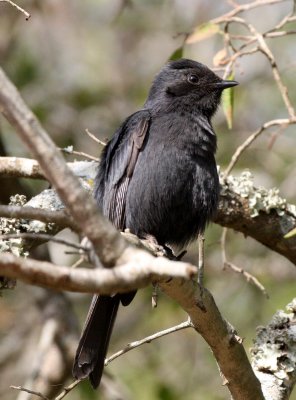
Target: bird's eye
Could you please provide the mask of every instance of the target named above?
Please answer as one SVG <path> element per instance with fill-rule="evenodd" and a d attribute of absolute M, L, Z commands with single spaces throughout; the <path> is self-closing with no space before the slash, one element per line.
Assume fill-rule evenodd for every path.
<path fill-rule="evenodd" d="M 189 83 L 196 84 L 197 84 L 199 80 L 197 76 L 193 74 L 190 74 L 187 79 Z"/>

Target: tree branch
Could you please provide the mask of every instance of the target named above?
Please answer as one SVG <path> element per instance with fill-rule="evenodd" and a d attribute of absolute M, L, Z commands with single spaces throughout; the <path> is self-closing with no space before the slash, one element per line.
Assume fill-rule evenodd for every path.
<path fill-rule="evenodd" d="M 10 388 L 13 389 L 28 393 L 29 394 L 33 394 L 33 395 L 41 398 L 45 400 L 50 400 L 50 399 L 42 394 L 42 393 L 34 391 L 31 390 L 21 386 L 17 386 L 11 385 Z"/>
<path fill-rule="evenodd" d="M 56 224 L 59 228 L 63 228 L 68 227 L 75 231 L 78 231 L 78 227 L 76 223 L 69 217 L 65 211 L 53 211 L 45 209 L 40 208 L 36 208 L 28 206 L 20 207 L 22 206 L 8 206 L 0 205 L 0 217 L 12 218 L 23 219 L 28 219 L 41 221 L 47 223 L 52 223 Z"/>
<path fill-rule="evenodd" d="M 287 400 L 289 397 L 296 383 L 296 342 L 295 338 L 296 326 L 296 297 L 287 307 L 287 312 L 279 311 L 275 314 L 269 324 L 265 327 L 261 327 L 258 333 L 253 347 L 251 351 L 252 355 L 252 361 L 253 367 L 258 378 L 261 382 L 264 394 L 266 399 L 275 400 Z"/>
<path fill-rule="evenodd" d="M 46 179 L 46 178 L 38 161 L 32 159 L 17 157 L 0 157 L 0 178 L 18 178 L 41 179 Z M 68 167 L 74 172 L 76 176 L 80 177 L 84 177 L 90 179 L 94 179 L 96 172 L 97 162 L 81 161 L 76 161 L 67 163 Z"/>
<path fill-rule="evenodd" d="M 230 173 L 238 161 L 244 151 L 251 146 L 252 143 L 264 132 L 269 128 L 273 126 L 276 126 L 285 127 L 296 123 L 296 117 L 289 119 L 284 119 L 272 120 L 265 123 L 258 129 L 247 138 L 236 150 L 232 156 L 231 160 L 224 173 L 224 176 L 227 177 Z M 235 53 L 238 54 L 240 53 Z"/>
<path fill-rule="evenodd" d="M 142 339 L 129 343 L 121 350 L 113 354 L 109 357 L 105 359 L 105 366 L 106 366 L 115 359 L 132 350 L 144 344 L 150 343 L 155 340 L 172 333 L 174 333 L 181 330 L 186 329 L 193 326 L 190 320 L 181 323 L 177 325 L 167 329 L 157 332 Z"/>
<path fill-rule="evenodd" d="M 2 253 L 0 260 L 0 275 L 20 280 L 26 283 L 43 286 L 57 290 L 65 290 L 77 292 L 109 294 L 120 292 L 124 292 L 147 286 L 151 282 L 174 277 L 181 277 L 184 279 L 189 279 L 197 273 L 197 269 L 190 264 L 168 260 L 164 257 L 155 257 L 142 250 L 130 251 L 130 258 L 126 264 L 110 269 L 93 269 L 79 268 L 73 269 L 69 267 L 54 265 L 48 262 L 34 261 L 36 260 L 17 257 L 9 253 Z"/>
<path fill-rule="evenodd" d="M 288 0 L 255 0 L 249 3 L 238 5 L 232 10 L 221 16 L 211 20 L 210 22 L 214 24 L 219 24 L 224 22 L 224 21 L 229 19 L 243 12 L 251 10 L 255 8 L 267 5 L 270 5 L 287 1 Z"/>
<path fill-rule="evenodd" d="M 253 238 L 269 248 L 284 256 L 296 265 L 296 236 L 287 239 L 283 237 L 296 225 L 296 209 L 295 205 L 287 204 L 285 200 L 280 197 L 277 190 L 273 189 L 267 190 L 261 187 L 256 189 L 253 184 L 253 178 L 249 172 L 245 172 L 239 177 L 229 176 L 222 187 L 219 208 L 213 221 L 225 227 L 233 229 Z"/>
<path fill-rule="evenodd" d="M 21 138 L 30 150 L 32 154 L 38 161 L 45 175 L 55 188 L 60 198 L 81 230 L 93 244 L 95 251 L 104 265 L 108 267 L 113 267 L 117 262 L 119 266 L 127 261 L 125 251 L 129 252 L 128 244 L 110 222 L 99 211 L 94 199 L 84 190 L 82 190 L 79 180 L 68 168 L 62 156 L 55 145 L 32 112 L 26 105 L 15 87 L 6 76 L 4 72 L 0 68 L 0 111 L 15 128 Z"/>
<path fill-rule="evenodd" d="M 266 297 L 266 298 L 270 298 L 265 288 L 259 281 L 256 277 L 246 271 L 242 268 L 237 266 L 228 260 L 226 253 L 226 240 L 227 228 L 223 228 L 221 238 L 221 251 L 222 255 L 223 269 L 229 269 L 236 273 L 238 273 L 242 275 L 247 281 L 248 282 L 250 282 L 256 286 Z"/>
<path fill-rule="evenodd" d="M 18 11 L 22 12 L 25 16 L 26 20 L 30 20 L 29 19 L 31 16 L 31 14 L 29 13 L 14 2 L 10 0 L 0 0 L 0 2 L 5 2 L 16 8 Z"/>
<path fill-rule="evenodd" d="M 208 290 L 199 286 L 195 281 L 186 281 L 182 279 L 174 279 L 169 282 L 159 284 L 163 291 L 173 299 L 187 312 L 196 331 L 200 333 L 209 345 L 216 359 L 223 378 L 223 384 L 226 384 L 234 400 L 264 400 L 259 381 L 256 377 L 248 360 L 246 353 L 242 344 L 242 340 L 237 335 L 233 327 L 223 319 L 216 305 L 212 296 Z"/>

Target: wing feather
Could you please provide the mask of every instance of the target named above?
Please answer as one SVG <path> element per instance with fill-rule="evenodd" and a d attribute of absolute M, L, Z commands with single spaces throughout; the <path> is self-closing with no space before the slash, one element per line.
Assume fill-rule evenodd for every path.
<path fill-rule="evenodd" d="M 143 148 L 145 140 L 149 131 L 151 116 L 149 110 L 141 110 L 134 114 L 127 119 L 115 134 L 112 140 L 108 143 L 102 156 L 97 178 L 97 184 L 95 196 L 104 213 L 117 228 L 121 230 L 125 230 L 125 212 L 126 198 L 129 184 L 133 174 L 137 161 L 140 152 Z"/>

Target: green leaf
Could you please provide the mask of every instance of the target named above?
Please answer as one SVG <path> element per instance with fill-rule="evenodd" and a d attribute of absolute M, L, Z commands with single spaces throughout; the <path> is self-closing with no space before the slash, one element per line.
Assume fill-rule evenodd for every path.
<path fill-rule="evenodd" d="M 196 27 L 192 33 L 188 36 L 185 42 L 187 44 L 191 44 L 208 38 L 221 31 L 219 25 L 208 22 L 210 23 L 205 23 L 200 25 Z"/>
<path fill-rule="evenodd" d="M 296 236 L 296 228 L 294 228 L 285 235 L 284 236 L 285 239 L 288 239 L 294 236 Z"/>
<path fill-rule="evenodd" d="M 179 59 L 183 57 L 183 46 L 181 46 L 175 50 L 171 55 L 169 59 L 170 61 L 174 61 Z"/>
<path fill-rule="evenodd" d="M 232 87 L 224 90 L 222 96 L 222 105 L 225 117 L 226 117 L 227 124 L 229 129 L 232 129 L 233 113 L 234 93 L 234 91 Z M 233 72 L 228 76 L 228 80 L 234 80 L 234 76 Z"/>

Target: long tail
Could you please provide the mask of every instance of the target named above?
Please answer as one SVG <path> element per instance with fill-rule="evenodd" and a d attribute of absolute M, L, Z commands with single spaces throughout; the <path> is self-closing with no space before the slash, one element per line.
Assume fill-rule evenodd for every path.
<path fill-rule="evenodd" d="M 84 327 L 77 350 L 73 366 L 73 376 L 77 379 L 81 379 L 88 376 L 93 387 L 93 388 L 97 388 L 100 383 L 103 371 L 105 357 L 107 352 L 110 339 L 120 300 L 120 295 L 117 294 L 112 297 L 108 296 L 94 296 L 90 307 Z"/>

